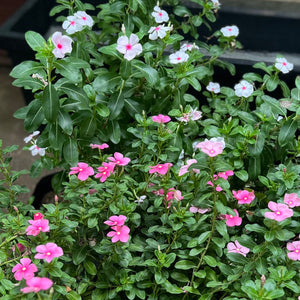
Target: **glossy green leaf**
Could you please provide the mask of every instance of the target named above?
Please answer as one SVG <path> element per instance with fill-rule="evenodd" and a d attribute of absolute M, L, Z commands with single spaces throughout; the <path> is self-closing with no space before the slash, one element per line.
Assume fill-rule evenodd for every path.
<path fill-rule="evenodd" d="M 133 67 L 139 71 L 139 74 L 135 74 L 136 77 L 140 77 L 145 78 L 149 85 L 153 87 L 154 86 L 159 82 L 159 75 L 157 71 L 155 69 L 144 63 L 142 61 L 134 60 L 132 63 L 132 67 Z M 134 76 L 133 74 L 132 76 Z"/>
<path fill-rule="evenodd" d="M 38 51 L 43 48 L 45 47 L 46 43 L 45 39 L 38 33 L 33 31 L 27 31 L 25 34 L 25 39 L 28 44 L 33 50 Z"/>
<path fill-rule="evenodd" d="M 78 155 L 79 157 L 78 151 L 77 144 L 75 140 L 70 137 L 66 140 L 66 141 L 63 146 L 63 155 L 66 162 L 72 166 L 74 166 L 77 164 L 78 160 Z"/>
<path fill-rule="evenodd" d="M 49 84 L 45 89 L 43 93 L 42 100 L 42 106 L 45 118 L 50 122 L 52 123 L 56 121 L 59 109 L 59 98 L 57 92 L 55 88 L 52 84 Z"/>
<path fill-rule="evenodd" d="M 295 139 L 295 133 L 298 127 L 298 122 L 296 118 L 289 117 L 289 118 L 284 124 L 281 128 L 279 134 L 278 138 L 278 142 L 280 146 L 284 146 L 289 142 L 294 139 Z"/>
<path fill-rule="evenodd" d="M 14 69 L 10 72 L 10 76 L 14 78 L 21 78 L 26 77 L 35 73 L 43 72 L 44 71 L 42 66 L 39 62 L 31 61 L 23 61 L 23 62 L 13 68 Z"/>
<path fill-rule="evenodd" d="M 175 265 L 175 268 L 178 269 L 186 270 L 191 269 L 196 267 L 196 264 L 194 262 L 187 260 L 180 260 L 182 261 L 178 261 Z"/>
<path fill-rule="evenodd" d="M 36 130 L 41 125 L 44 120 L 45 117 L 43 112 L 42 105 L 41 101 L 38 99 L 36 99 L 29 104 L 29 108 L 25 118 L 24 125 L 25 129 L 29 132 L 32 132 Z"/>

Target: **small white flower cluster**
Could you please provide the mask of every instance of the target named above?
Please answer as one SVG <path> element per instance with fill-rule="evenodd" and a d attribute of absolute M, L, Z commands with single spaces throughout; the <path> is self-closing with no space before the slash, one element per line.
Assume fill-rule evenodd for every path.
<path fill-rule="evenodd" d="M 150 40 L 157 40 L 158 38 L 163 39 L 166 35 L 168 31 L 172 30 L 172 27 L 166 26 L 165 25 L 160 23 L 167 22 L 168 22 L 169 18 L 168 13 L 160 8 L 159 6 L 155 6 L 152 15 L 155 19 L 156 23 L 160 24 L 162 25 L 159 25 L 151 27 L 149 31 L 148 30 Z"/>
<path fill-rule="evenodd" d="M 36 141 L 34 138 L 36 136 L 41 132 L 38 131 L 34 131 L 33 133 L 28 136 L 24 138 L 25 143 L 33 142 L 31 143 L 33 144 L 29 149 L 31 152 L 32 156 L 34 156 L 38 154 L 41 156 L 44 156 L 46 148 L 41 148 L 37 146 Z"/>
<path fill-rule="evenodd" d="M 92 27 L 94 23 L 93 19 L 87 13 L 83 11 L 77 11 L 73 16 L 69 16 L 68 15 L 67 20 L 64 21 L 62 25 L 63 29 L 65 29 L 68 34 L 74 34 L 74 33 L 82 30 L 84 26 Z"/>

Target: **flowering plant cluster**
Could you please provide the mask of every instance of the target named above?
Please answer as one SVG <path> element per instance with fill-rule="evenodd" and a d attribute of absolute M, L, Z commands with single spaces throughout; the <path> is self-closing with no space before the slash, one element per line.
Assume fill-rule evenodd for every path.
<path fill-rule="evenodd" d="M 284 75 L 293 70 L 293 64 L 280 55 L 269 65 L 258 63 L 252 66 L 259 71 L 244 74 L 240 81 L 227 86 L 215 79 L 216 66 L 222 66 L 233 72 L 234 66 L 219 57 L 225 52 L 240 48 L 238 24 L 219 28 L 207 41 L 201 34 L 201 27 L 215 21 L 220 4 L 218 0 L 197 0 L 200 10 L 193 10 L 172 0 L 159 3 L 155 1 L 108 1 L 97 6 L 79 1 L 56 0 L 59 5 L 52 8 L 51 15 L 60 14 L 61 29 L 46 40 L 36 32 L 27 32 L 25 37 L 29 45 L 36 53 L 36 60 L 23 62 L 12 70 L 11 76 L 16 78 L 13 84 L 32 90 L 35 99 L 15 113 L 15 117 L 23 119 L 28 135 L 24 140 L 26 149 L 38 158 L 29 172 L 37 177 L 44 168 L 58 170 L 52 180 L 54 201 L 33 207 L 33 198 L 25 204 L 18 201 L 19 194 L 29 192 L 14 181 L 27 171 L 12 171 L 10 154 L 17 146 L 0 148 L 0 171 L 4 176 L 0 183 L 1 228 L 0 235 L 0 299 L 134 299 L 254 299 L 295 299 L 300 296 L 299 266 L 300 262 L 300 169 L 299 165 L 300 149 L 298 134 L 299 123 L 300 79 L 295 78 L 295 86 L 291 87 L 284 82 Z"/>

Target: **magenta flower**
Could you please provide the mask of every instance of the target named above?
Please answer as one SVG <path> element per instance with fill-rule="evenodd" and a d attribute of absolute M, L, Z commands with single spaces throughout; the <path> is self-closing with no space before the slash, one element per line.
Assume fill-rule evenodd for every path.
<path fill-rule="evenodd" d="M 239 216 L 238 212 L 235 208 L 234 211 L 236 215 L 236 216 L 225 214 L 226 224 L 227 226 L 232 227 L 236 226 L 240 226 L 242 222 L 242 218 L 240 217 Z"/>
<path fill-rule="evenodd" d="M 93 149 L 98 149 L 102 150 L 106 148 L 109 148 L 109 145 L 105 143 L 101 144 L 102 145 L 96 144 L 92 144 L 91 142 L 90 147 Z"/>
<path fill-rule="evenodd" d="M 284 197 L 284 203 L 289 204 L 287 205 L 291 208 L 300 206 L 300 199 L 296 193 L 287 194 L 287 192 Z"/>
<path fill-rule="evenodd" d="M 286 204 L 278 203 L 276 203 L 272 201 L 271 200 L 268 204 L 268 208 L 274 212 L 266 212 L 265 215 L 266 218 L 273 219 L 279 222 L 285 220 L 285 219 L 290 217 L 293 216 L 293 210 L 289 208 Z"/>
<path fill-rule="evenodd" d="M 69 168 L 72 170 L 69 173 L 69 175 L 77 174 L 78 172 L 78 179 L 82 181 L 85 181 L 89 176 L 94 175 L 94 171 L 93 168 L 88 166 L 88 164 L 80 162 L 79 162 L 77 166 L 78 167 L 73 167 Z"/>
<path fill-rule="evenodd" d="M 160 196 L 164 196 L 165 192 L 164 189 L 160 189 L 156 191 L 153 191 L 154 194 Z"/>
<path fill-rule="evenodd" d="M 39 219 L 37 220 L 28 220 L 28 222 L 32 225 L 29 225 L 26 229 L 26 234 L 29 235 L 36 236 L 41 232 L 49 232 L 50 230 L 49 225 L 49 221 L 45 219 Z"/>
<path fill-rule="evenodd" d="M 245 258 L 246 256 L 246 254 L 249 253 L 250 249 L 239 244 L 240 243 L 236 240 L 233 244 L 233 242 L 228 243 L 227 248 L 228 249 L 228 253 L 238 253 L 244 256 Z"/>
<path fill-rule="evenodd" d="M 110 228 L 114 231 L 112 231 L 108 232 L 107 236 L 110 237 L 112 237 L 112 243 L 117 243 L 115 242 L 120 241 L 124 243 L 126 243 L 127 242 L 129 238 L 129 234 L 130 230 L 127 226 L 123 225 L 124 226 L 114 226 Z"/>
<path fill-rule="evenodd" d="M 206 141 L 201 142 L 196 145 L 196 148 L 200 148 L 200 150 L 206 154 L 211 157 L 214 157 L 222 153 L 224 148 L 225 148 L 225 144 L 224 139 L 219 137 L 220 138 L 213 138 L 209 140 L 207 139 L 204 140 Z"/>
<path fill-rule="evenodd" d="M 127 217 L 123 215 L 118 215 L 120 216 L 113 216 L 109 217 L 109 220 L 105 221 L 104 224 L 106 224 L 110 226 L 120 226 L 124 225 L 125 221 L 126 221 Z"/>
<path fill-rule="evenodd" d="M 160 175 L 165 175 L 168 171 L 171 166 L 173 166 L 173 164 L 171 163 L 167 163 L 163 164 L 159 164 L 155 166 L 150 166 L 149 174 L 150 172 L 150 174 L 155 173 L 162 174 Z"/>
<path fill-rule="evenodd" d="M 167 123 L 172 119 L 169 116 L 160 114 L 156 116 L 152 116 L 152 118 L 153 122 L 160 123 Z"/>
<path fill-rule="evenodd" d="M 39 252 L 34 257 L 34 258 L 39 259 L 45 259 L 48 263 L 52 261 L 54 257 L 59 257 L 63 255 L 63 251 L 61 247 L 59 247 L 54 243 L 48 243 L 45 245 L 40 245 L 36 247 L 36 251 Z"/>
<path fill-rule="evenodd" d="M 34 216 L 34 220 L 39 220 L 44 218 L 44 215 L 39 212 L 37 213 L 35 213 Z"/>
<path fill-rule="evenodd" d="M 225 179 L 223 180 L 227 180 L 229 176 L 233 176 L 234 174 L 235 173 L 231 170 L 229 170 L 224 172 L 220 172 L 216 175 L 219 177 Z"/>
<path fill-rule="evenodd" d="M 287 254 L 289 258 L 290 259 L 295 261 L 299 260 L 300 262 L 300 241 L 295 241 L 291 243 L 287 243 L 287 250 L 291 251 Z"/>
<path fill-rule="evenodd" d="M 26 293 L 34 292 L 36 293 L 40 291 L 41 290 L 46 290 L 50 289 L 53 284 L 52 280 L 49 279 L 44 277 L 34 277 L 32 278 L 27 280 L 26 283 L 27 286 L 26 287 L 21 289 L 21 292 Z"/>
<path fill-rule="evenodd" d="M 254 191 L 249 192 L 248 190 L 239 190 L 236 192 L 237 191 L 232 191 L 234 198 L 236 198 L 238 200 L 238 204 L 250 204 L 255 198 Z"/>
<path fill-rule="evenodd" d="M 130 158 L 124 157 L 121 153 L 115 152 L 114 155 L 114 157 L 108 157 L 108 161 L 109 159 L 113 164 L 121 166 L 124 166 L 128 164 L 131 160 Z"/>
<path fill-rule="evenodd" d="M 72 51 L 72 44 L 73 40 L 69 37 L 64 35 L 63 36 L 61 32 L 55 32 L 52 37 L 52 39 L 51 39 L 55 47 L 53 51 L 52 52 L 56 58 L 64 58 L 65 54 L 67 53 L 71 53 Z"/>
<path fill-rule="evenodd" d="M 179 176 L 181 176 L 189 172 L 188 170 L 191 165 L 198 162 L 197 161 L 196 159 L 189 159 L 188 161 L 187 159 L 187 163 L 186 165 L 182 165 L 179 171 Z M 200 170 L 196 169 L 193 169 L 193 172 L 198 173 L 200 173 Z"/>
<path fill-rule="evenodd" d="M 111 162 L 109 163 L 102 162 L 102 167 L 98 167 L 97 170 L 100 172 L 95 175 L 95 178 L 100 178 L 100 182 L 105 182 L 108 177 L 115 172 L 114 171 L 115 164 Z"/>
<path fill-rule="evenodd" d="M 32 279 L 30 278 L 34 277 L 34 272 L 37 272 L 38 270 L 35 264 L 31 263 L 31 259 L 27 258 L 22 258 L 20 261 L 20 263 L 14 266 L 12 270 L 13 273 L 15 273 L 14 276 L 17 281 L 21 281 L 24 277 L 25 280 Z"/>
<path fill-rule="evenodd" d="M 26 248 L 25 247 L 23 244 L 19 243 L 16 244 L 16 245 L 19 251 L 20 252 L 24 252 Z M 15 252 L 15 249 L 16 251 L 14 244 L 12 247 L 12 251 Z"/>

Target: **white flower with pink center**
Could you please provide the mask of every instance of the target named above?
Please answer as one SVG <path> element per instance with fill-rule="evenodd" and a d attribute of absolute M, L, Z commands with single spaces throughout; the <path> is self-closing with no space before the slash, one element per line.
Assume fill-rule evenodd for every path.
<path fill-rule="evenodd" d="M 199 47 L 194 44 L 190 44 L 186 43 L 184 44 L 180 47 L 180 51 L 185 51 L 183 52 L 187 51 L 191 51 L 195 49 L 199 49 Z"/>
<path fill-rule="evenodd" d="M 209 83 L 206 88 L 209 91 L 215 93 L 215 94 L 220 93 L 220 85 L 219 83 L 209 82 Z"/>
<path fill-rule="evenodd" d="M 239 97 L 246 97 L 244 98 L 250 97 L 254 90 L 253 85 L 247 81 L 246 80 L 242 80 L 242 81 L 234 86 L 235 91 L 235 95 Z"/>
<path fill-rule="evenodd" d="M 292 70 L 293 70 L 294 65 L 293 64 L 288 62 L 285 58 L 276 58 L 275 63 L 275 68 L 279 70 L 280 71 L 285 74 L 288 73 Z"/>
<path fill-rule="evenodd" d="M 92 27 L 94 23 L 93 19 L 85 12 L 83 11 L 79 11 L 75 13 L 74 16 L 76 18 L 76 22 L 81 25 L 84 26 Z"/>
<path fill-rule="evenodd" d="M 135 34 L 131 34 L 129 38 L 127 36 L 123 36 L 119 37 L 117 41 L 117 45 L 116 49 L 121 53 L 124 54 L 124 58 L 129 61 L 136 57 L 138 55 L 142 53 L 142 46 L 139 42 L 139 39 L 137 35 Z"/>
<path fill-rule="evenodd" d="M 219 0 L 211 0 L 214 6 L 214 8 L 217 8 L 215 9 L 219 8 L 221 4 L 220 4 Z"/>
<path fill-rule="evenodd" d="M 231 26 L 227 26 L 220 29 L 220 30 L 223 35 L 223 36 L 228 37 L 235 37 L 239 35 L 239 30 L 237 26 L 233 25 Z"/>
<path fill-rule="evenodd" d="M 165 27 L 165 25 L 163 24 L 155 27 L 151 27 L 149 31 L 148 30 L 149 35 L 149 39 L 151 40 L 155 40 L 159 38 L 162 39 L 166 36 L 167 32 L 171 30 L 171 27 Z"/>
<path fill-rule="evenodd" d="M 154 9 L 154 13 L 153 11 L 151 15 L 155 18 L 156 23 L 159 23 L 168 22 L 169 18 L 168 13 L 164 10 L 162 10 L 159 6 L 155 6 Z"/>
<path fill-rule="evenodd" d="M 67 20 L 64 21 L 62 25 L 62 28 L 65 29 L 68 34 L 72 34 L 74 33 L 82 30 L 83 26 L 77 22 L 77 18 L 74 16 L 69 16 L 68 15 Z"/>
<path fill-rule="evenodd" d="M 63 36 L 61 32 L 55 32 L 52 37 L 52 39 L 51 39 L 55 47 L 53 51 L 52 52 L 56 58 L 64 58 L 65 54 L 67 53 L 71 53 L 72 51 L 72 44 L 73 40 L 69 37 L 64 35 Z"/>
<path fill-rule="evenodd" d="M 170 63 L 174 64 L 177 64 L 182 63 L 187 61 L 189 57 L 189 55 L 182 51 L 178 51 L 174 53 L 169 56 L 170 62 Z"/>
<path fill-rule="evenodd" d="M 39 134 L 41 132 L 39 131 L 34 131 L 33 133 L 28 136 L 24 138 L 25 143 L 26 143 L 30 142 L 33 138 L 35 136 Z"/>
<path fill-rule="evenodd" d="M 34 156 L 38 154 L 41 156 L 44 156 L 45 154 L 45 152 L 46 148 L 41 148 L 39 147 L 35 144 L 33 144 L 29 149 L 31 152 L 32 156 Z"/>

